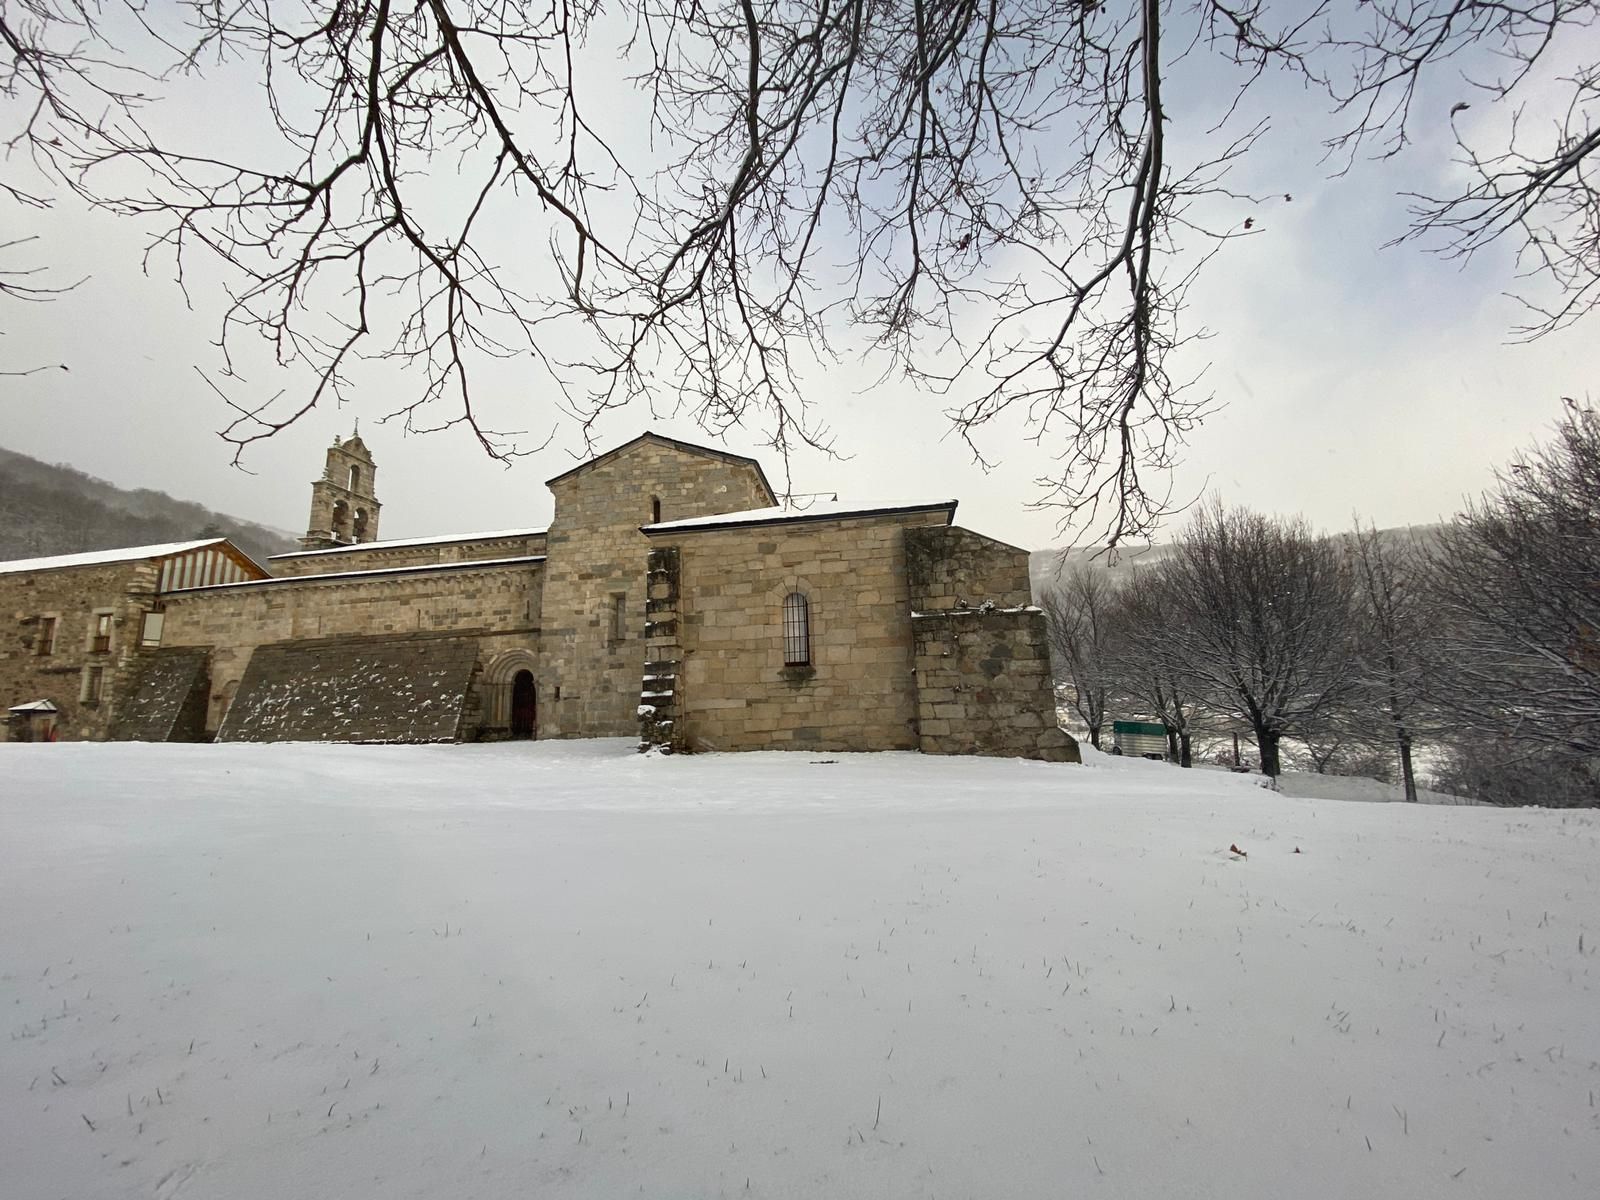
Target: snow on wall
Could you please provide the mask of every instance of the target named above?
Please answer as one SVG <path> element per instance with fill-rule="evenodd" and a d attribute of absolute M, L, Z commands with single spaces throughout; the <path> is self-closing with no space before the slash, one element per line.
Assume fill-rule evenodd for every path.
<path fill-rule="evenodd" d="M 170 647 L 146 651 L 138 659 L 134 674 L 123 696 L 117 702 L 116 715 L 109 735 L 111 740 L 155 742 L 203 740 L 209 682 L 209 651 L 203 647 Z"/>
<path fill-rule="evenodd" d="M 459 739 L 478 651 L 476 638 L 421 635 L 384 635 L 271 643 L 255 649 L 216 740 L 232 742 L 327 741 L 342 742 L 435 742 Z"/>

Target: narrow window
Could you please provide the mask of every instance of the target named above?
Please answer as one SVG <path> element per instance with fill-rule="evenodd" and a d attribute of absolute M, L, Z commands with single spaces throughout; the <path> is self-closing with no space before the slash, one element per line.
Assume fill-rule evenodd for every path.
<path fill-rule="evenodd" d="M 360 482 L 360 470 L 359 466 L 352 465 L 349 470 L 349 490 L 354 491 L 359 490 Z"/>
<path fill-rule="evenodd" d="M 660 498 L 652 495 L 651 502 L 651 523 L 659 523 L 662 521 L 662 510 Z"/>
<path fill-rule="evenodd" d="M 40 617 L 39 634 L 36 643 L 36 654 L 40 656 L 49 656 L 53 654 L 56 634 L 57 618 L 53 616 Z"/>
<path fill-rule="evenodd" d="M 141 636 L 141 646 L 148 647 L 155 647 L 161 644 L 164 622 L 164 612 L 149 612 L 144 615 Z"/>
<path fill-rule="evenodd" d="M 91 644 L 91 653 L 108 653 L 111 648 L 112 612 L 101 612 L 94 615 L 94 623 Z"/>
<path fill-rule="evenodd" d="M 101 665 L 85 667 L 81 695 L 81 699 L 84 704 L 92 706 L 100 703 L 103 697 L 104 681 L 104 669 Z"/>
<path fill-rule="evenodd" d="M 806 597 L 797 591 L 787 595 L 783 603 L 783 622 L 784 656 L 786 666 L 805 666 L 811 664 L 809 609 Z"/>
<path fill-rule="evenodd" d="M 610 630 L 610 640 L 615 641 L 625 640 L 627 635 L 627 597 L 625 593 L 611 593 Z"/>

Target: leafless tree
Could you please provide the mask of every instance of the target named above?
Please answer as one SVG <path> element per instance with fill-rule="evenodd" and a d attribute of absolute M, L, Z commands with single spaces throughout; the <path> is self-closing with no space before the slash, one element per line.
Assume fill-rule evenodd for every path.
<path fill-rule="evenodd" d="M 1429 786 L 1434 789 L 1472 800 L 1496 805 L 1571 808 L 1600 806 L 1600 781 L 1591 762 L 1550 754 L 1546 744 L 1481 734 L 1448 739 Z"/>
<path fill-rule="evenodd" d="M 1091 745 L 1098 750 L 1114 684 L 1118 654 L 1114 613 L 1119 603 L 1118 589 L 1103 566 L 1077 563 L 1043 597 L 1042 603 L 1052 655 L 1071 691 L 1074 708 L 1087 727 Z"/>
<path fill-rule="evenodd" d="M 1498 476 L 1498 488 L 1468 509 L 1445 531 L 1431 570 L 1432 597 L 1442 623 L 1435 696 L 1459 731 L 1542 748 L 1548 754 L 1591 762 L 1600 759 L 1600 414 L 1570 401 L 1551 441 L 1520 457 Z"/>
<path fill-rule="evenodd" d="M 480 419 L 473 380 L 486 357 L 527 359 L 558 401 L 540 418 L 581 424 L 642 394 L 716 432 L 753 424 L 781 451 L 830 438 L 799 392 L 796 366 L 847 325 L 866 331 L 890 371 L 930 387 L 974 450 L 1013 417 L 1060 456 L 1043 499 L 1112 544 L 1147 533 L 1176 509 L 1166 472 L 1211 399 L 1180 371 L 1174 352 L 1204 331 L 1184 318 L 1185 295 L 1205 261 L 1255 225 L 1253 202 L 1230 185 L 1230 171 L 1266 128 L 1250 90 L 1267 70 L 1289 70 L 1328 87 L 1348 121 L 1336 151 L 1394 153 L 1410 138 L 1419 83 L 1444 62 L 1508 64 L 1472 84 L 1474 102 L 1515 103 L 1562 47 L 1581 43 L 1600 0 L 1278 0 L 627 0 L 607 10 L 596 0 L 464 0 L 190 1 L 162 11 L 128 0 L 115 19 L 170 49 L 165 77 L 255 75 L 276 145 L 226 145 L 145 119 L 140 93 L 120 86 L 97 0 L 0 0 L 0 88 L 24 99 L 22 144 L 85 197 L 161 226 L 180 281 L 199 252 L 225 267 L 230 290 L 219 333 L 225 356 L 260 334 L 284 363 L 309 364 L 316 382 L 307 392 L 261 397 L 225 372 L 215 383 L 239 409 L 227 434 L 241 450 L 345 390 L 362 355 L 386 356 L 416 382 L 397 410 L 416 429 L 465 423 L 495 455 L 521 448 Z M 1578 320 L 1597 300 L 1592 63 L 1565 82 L 1572 103 L 1554 131 L 1518 132 L 1508 153 L 1467 148 L 1475 180 L 1458 195 L 1419 200 L 1414 234 L 1464 255 L 1508 234 L 1521 239 L 1527 268 L 1554 282 L 1532 331 Z M 1202 62 L 1219 80 L 1221 122 L 1174 121 L 1163 94 L 1170 72 Z M 618 62 L 647 99 L 635 132 L 615 118 Z M 541 244 L 548 271 L 520 271 L 528 246 Z M 519 222 L 515 246 L 495 240 L 507 213 Z"/>
<path fill-rule="evenodd" d="M 66 140 L 78 144 L 94 142 L 93 134 L 108 111 L 129 111 L 139 98 L 131 88 L 142 72 L 107 58 L 100 34 L 98 0 L 0 0 L 0 171 L 0 211 L 49 208 L 58 174 L 51 169 Z M 0 236 L 0 301 L 39 303 L 54 299 L 81 281 L 51 279 L 44 264 L 19 262 L 24 253 L 41 251 L 34 236 Z M 38 365 L 0 367 L 0 376 L 29 375 L 48 367 Z"/>
<path fill-rule="evenodd" d="M 1114 614 L 1114 693 L 1127 699 L 1139 713 L 1153 715 L 1167 727 L 1168 759 L 1186 768 L 1192 766 L 1192 740 L 1198 714 L 1194 697 L 1187 684 L 1188 677 L 1174 660 L 1169 639 L 1179 610 L 1170 574 L 1160 563 L 1133 567 L 1131 576 L 1119 588 Z"/>
<path fill-rule="evenodd" d="M 1415 124 L 1418 89 L 1436 66 L 1459 63 L 1461 93 L 1448 114 L 1467 183 L 1444 195 L 1413 195 L 1412 225 L 1400 240 L 1417 239 L 1454 258 L 1466 259 L 1505 239 L 1516 248 L 1521 277 L 1552 284 L 1544 293 L 1524 292 L 1528 318 L 1517 332 L 1529 339 L 1580 320 L 1600 305 L 1600 193 L 1594 175 L 1600 144 L 1600 58 L 1594 34 L 1600 11 L 1596 0 L 1370 0 L 1357 6 L 1348 21 L 1331 23 L 1325 47 L 1333 53 L 1323 75 L 1349 122 L 1332 147 L 1351 156 L 1369 148 L 1390 157 L 1406 147 Z M 1462 113 L 1494 104 L 1510 108 L 1510 131 L 1503 141 L 1477 144 L 1457 125 Z M 1550 88 L 1557 102 L 1550 114 L 1524 111 L 1541 86 Z"/>
<path fill-rule="evenodd" d="M 1435 726 L 1433 708 L 1426 699 L 1425 673 L 1435 656 L 1431 650 L 1440 624 L 1425 585 L 1425 564 L 1419 547 L 1397 535 L 1382 536 L 1372 524 L 1362 527 L 1358 520 L 1354 533 L 1344 540 L 1355 577 L 1355 644 L 1360 675 L 1355 693 L 1356 704 L 1346 731 L 1370 745 L 1374 740 L 1374 721 L 1381 725 L 1397 755 L 1406 801 L 1418 800 L 1412 750 L 1420 733 Z"/>
<path fill-rule="evenodd" d="M 1163 569 L 1169 572 L 1173 609 L 1166 642 L 1177 680 L 1213 712 L 1247 723 L 1256 736 L 1262 772 L 1275 777 L 1280 771 L 1279 742 L 1316 726 L 1326 713 L 1347 701 L 1358 681 L 1351 639 L 1352 581 L 1345 558 L 1331 541 L 1315 536 L 1303 520 L 1274 519 L 1242 509 L 1227 509 L 1215 499 L 1198 511 Z"/>

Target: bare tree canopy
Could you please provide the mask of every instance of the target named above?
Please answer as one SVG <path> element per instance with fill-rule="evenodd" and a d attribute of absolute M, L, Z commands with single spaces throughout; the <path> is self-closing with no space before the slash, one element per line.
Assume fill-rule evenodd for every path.
<path fill-rule="evenodd" d="M 1438 628 L 1434 603 L 1425 586 L 1426 565 L 1415 546 L 1382 536 L 1372 524 L 1362 527 L 1359 521 L 1347 542 L 1355 578 L 1355 647 L 1359 673 L 1355 694 L 1355 707 L 1344 727 L 1369 744 L 1381 737 L 1376 726 L 1382 725 L 1397 756 L 1404 798 L 1414 803 L 1418 798 L 1412 751 L 1419 735 L 1437 728 L 1426 698 L 1426 676 Z"/>
<path fill-rule="evenodd" d="M 1600 758 L 1600 413 L 1570 403 L 1553 439 L 1500 472 L 1498 489 L 1470 508 L 1446 530 L 1432 569 L 1433 597 L 1441 623 L 1437 690 L 1439 700 L 1461 732 L 1542 747 L 1545 753 L 1592 762 Z"/>
<path fill-rule="evenodd" d="M 1169 759 L 1186 768 L 1192 766 L 1192 738 L 1198 710 L 1189 676 L 1175 657 L 1171 631 L 1181 607 L 1172 572 L 1160 565 L 1135 569 L 1133 575 L 1120 587 L 1113 613 L 1115 694 L 1133 706 L 1130 715 L 1154 715 L 1167 729 Z"/>
<path fill-rule="evenodd" d="M 1255 198 L 1236 193 L 1229 174 L 1266 129 L 1252 90 L 1267 71 L 1285 70 L 1325 89 L 1344 122 L 1334 155 L 1395 154 L 1412 136 L 1421 81 L 1445 64 L 1467 64 L 1470 104 L 1509 103 L 1591 34 L 1597 0 L 1330 0 L 1317 7 L 1265 0 L 905 0 L 625 0 L 610 10 L 591 0 L 534 6 L 508 0 L 191 1 L 160 10 L 133 0 L 0 0 L 0 86 L 12 159 L 42 166 L 41 187 L 0 180 L 13 203 L 43 203 L 55 185 L 151 223 L 182 281 L 199 253 L 224 269 L 223 356 L 259 334 L 282 362 L 309 366 L 317 382 L 305 393 L 261 398 L 221 373 L 239 415 L 226 434 L 241 450 L 346 390 L 362 356 L 385 356 L 415 382 L 396 407 L 414 429 L 467 424 L 492 454 L 519 449 L 478 419 L 473 382 L 486 357 L 524 357 L 554 401 L 537 419 L 580 423 L 641 396 L 715 431 L 751 425 L 779 449 L 829 442 L 824 418 L 802 396 L 798 371 L 848 329 L 879 350 L 884 373 L 922 383 L 979 455 L 1017 424 L 1058 454 L 1060 471 L 1041 483 L 1044 503 L 1113 544 L 1149 533 L 1185 501 L 1168 493 L 1168 470 L 1211 398 L 1184 369 L 1181 348 L 1205 331 L 1185 314 L 1186 294 L 1207 260 L 1252 228 Z M 1564 115 L 1488 148 L 1462 144 L 1467 180 L 1456 194 L 1417 198 L 1411 235 L 1460 256 L 1510 236 L 1531 280 L 1529 334 L 1579 320 L 1600 300 L 1600 225 L 1592 177 L 1597 76 L 1591 44 L 1563 80 Z M 162 127 L 153 97 L 172 84 L 245 75 L 256 81 L 254 116 L 272 136 L 241 141 Z M 1216 72 L 1217 112 L 1173 113 L 1163 90 L 1177 72 Z M 516 220 L 519 244 L 499 245 L 491 228 Z M 620 97 L 619 69 L 638 90 Z"/>
<path fill-rule="evenodd" d="M 1334 542 L 1314 535 L 1302 520 L 1274 519 L 1242 509 L 1228 510 L 1215 500 L 1199 510 L 1178 543 L 1176 553 L 1162 563 L 1173 604 L 1165 645 L 1169 664 L 1180 686 L 1210 709 L 1249 726 L 1256 735 L 1263 773 L 1275 777 L 1280 769 L 1279 746 L 1282 739 L 1316 728 L 1328 712 L 1348 703 L 1357 679 L 1352 632 L 1352 582 L 1345 558 Z"/>
<path fill-rule="evenodd" d="M 1117 680 L 1118 641 L 1114 614 L 1120 602 L 1119 589 L 1104 568 L 1079 562 L 1042 599 L 1050 650 L 1059 674 L 1071 689 L 1073 707 L 1087 729 L 1093 748 L 1100 749 L 1102 733 Z"/>

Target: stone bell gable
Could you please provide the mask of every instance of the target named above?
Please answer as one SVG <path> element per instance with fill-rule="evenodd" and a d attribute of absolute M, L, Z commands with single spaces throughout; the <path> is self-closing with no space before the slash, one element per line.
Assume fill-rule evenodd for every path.
<path fill-rule="evenodd" d="M 381 504 L 376 498 L 376 465 L 364 441 L 356 434 L 344 441 L 336 437 L 327 452 L 323 475 L 312 483 L 312 497 L 306 534 L 299 539 L 303 550 L 319 550 L 373 542 L 377 537 Z"/>

